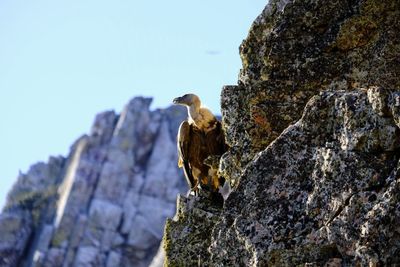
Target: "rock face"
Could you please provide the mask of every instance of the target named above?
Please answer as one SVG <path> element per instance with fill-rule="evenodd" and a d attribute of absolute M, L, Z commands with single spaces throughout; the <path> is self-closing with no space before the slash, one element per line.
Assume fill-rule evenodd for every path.
<path fill-rule="evenodd" d="M 308 0 L 304 1 L 272 0 L 255 21 L 247 38 L 239 48 L 243 64 L 238 85 L 224 87 L 221 96 L 222 117 L 230 150 L 221 159 L 219 172 L 231 183 L 233 190 L 221 210 L 203 199 L 181 198 L 178 203 L 177 214 L 173 221 L 168 219 L 164 236 L 164 245 L 167 265 L 174 266 L 303 266 L 384 266 L 400 263 L 400 229 L 398 225 L 400 218 L 400 128 L 400 2 L 396 0 L 376 1 L 367 0 L 335 1 Z"/>
<path fill-rule="evenodd" d="M 101 113 L 96 118 L 90 134 L 83 136 L 72 146 L 70 155 L 66 158 L 50 158 L 49 162 L 33 165 L 27 174 L 21 174 L 9 195 L 7 203 L 0 217 L 0 266 L 148 266 L 158 249 L 162 235 L 165 219 L 174 214 L 177 194 L 186 192 L 187 186 L 181 172 L 177 167 L 176 136 L 179 124 L 186 116 L 186 110 L 178 107 L 152 111 L 148 110 L 152 99 L 139 97 L 132 100 L 120 115 L 110 112 Z"/>
<path fill-rule="evenodd" d="M 237 177 L 252 158 L 280 135 L 283 130 L 300 118 L 306 103 L 315 95 L 324 90 L 355 90 L 372 86 L 379 86 L 385 89 L 395 89 L 400 87 L 399 36 L 400 27 L 399 18 L 399 2 L 395 0 L 376 1 L 370 0 L 344 1 L 346 0 L 331 1 L 309 0 L 305 1 L 271 0 L 269 4 L 255 21 L 246 40 L 242 43 L 240 50 L 243 66 L 239 78 L 239 86 L 228 86 L 223 89 L 221 102 L 223 119 L 227 130 L 227 141 L 232 146 L 231 155 L 225 162 L 227 175 L 231 178 Z"/>

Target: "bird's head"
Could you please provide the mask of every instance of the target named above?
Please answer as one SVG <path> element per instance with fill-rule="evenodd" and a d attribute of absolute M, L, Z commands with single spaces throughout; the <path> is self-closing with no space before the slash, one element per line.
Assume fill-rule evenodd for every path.
<path fill-rule="evenodd" d="M 180 97 L 175 98 L 173 101 L 174 104 L 188 106 L 196 105 L 200 105 L 200 100 L 198 96 L 194 94 L 186 94 Z"/>

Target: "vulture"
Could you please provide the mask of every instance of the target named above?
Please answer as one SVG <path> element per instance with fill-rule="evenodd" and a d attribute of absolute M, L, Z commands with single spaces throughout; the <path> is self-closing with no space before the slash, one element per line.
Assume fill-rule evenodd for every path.
<path fill-rule="evenodd" d="M 224 182 L 223 178 L 218 177 L 217 173 L 219 160 L 221 155 L 226 152 L 227 148 L 221 123 L 217 119 L 208 108 L 202 106 L 199 97 L 194 94 L 186 94 L 181 97 L 177 97 L 173 101 L 174 104 L 186 106 L 188 111 L 188 119 L 182 122 L 179 128 L 177 137 L 178 159 L 178 166 L 183 169 L 184 174 L 191 190 L 197 196 L 199 188 L 206 190 L 212 193 L 218 193 L 219 188 Z"/>

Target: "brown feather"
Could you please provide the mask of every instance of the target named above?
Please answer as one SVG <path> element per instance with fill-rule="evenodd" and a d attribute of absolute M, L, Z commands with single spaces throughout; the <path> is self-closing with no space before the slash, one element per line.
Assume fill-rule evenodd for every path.
<path fill-rule="evenodd" d="M 191 189 L 194 190 L 198 183 L 193 176 L 192 173 L 189 162 L 189 156 L 188 156 L 190 153 L 189 149 L 191 145 L 191 139 L 190 137 L 191 127 L 188 122 L 189 121 L 183 121 L 180 126 L 179 128 L 177 141 L 178 155 L 179 159 L 178 160 L 178 165 L 179 167 L 183 167 L 184 174 L 187 181 Z"/>
<path fill-rule="evenodd" d="M 220 122 L 216 120 L 214 123 L 214 127 L 206 132 L 187 121 L 182 122 L 178 136 L 178 148 L 180 160 L 183 164 L 185 176 L 192 190 L 197 190 L 195 187 L 199 184 L 204 188 L 206 188 L 212 191 L 217 191 L 220 184 L 220 181 L 216 173 L 211 178 L 209 171 L 211 167 L 203 163 L 210 156 L 221 156 L 227 149 L 224 138 L 222 127 Z"/>

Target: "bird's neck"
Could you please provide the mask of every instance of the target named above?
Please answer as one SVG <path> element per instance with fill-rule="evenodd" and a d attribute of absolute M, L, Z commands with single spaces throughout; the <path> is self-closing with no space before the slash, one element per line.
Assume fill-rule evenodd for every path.
<path fill-rule="evenodd" d="M 202 109 L 199 103 L 198 105 L 194 105 L 188 106 L 188 110 L 189 120 L 192 123 L 200 129 L 205 131 L 207 132 L 212 125 L 213 127 L 215 120 L 215 118 L 211 112 L 207 109 L 204 108 Z"/>
<path fill-rule="evenodd" d="M 193 104 L 189 106 L 188 107 L 188 112 L 189 118 L 193 120 L 194 121 L 199 120 L 197 119 L 202 119 L 198 117 L 200 117 L 200 105 L 197 105 Z"/>

